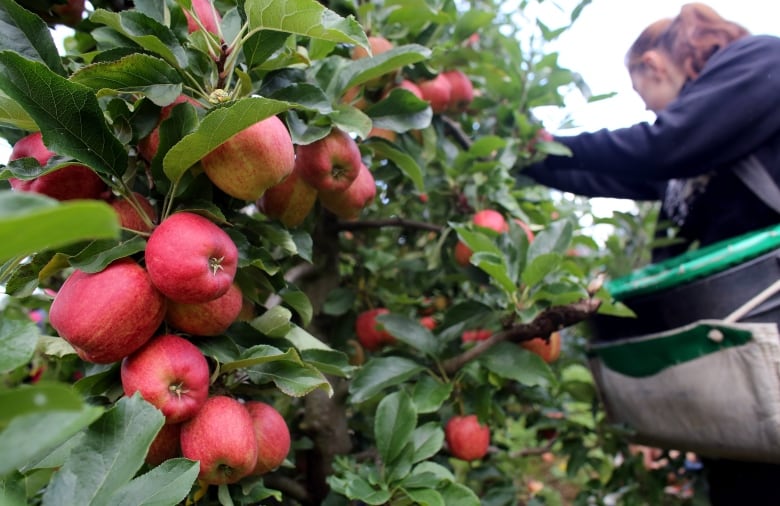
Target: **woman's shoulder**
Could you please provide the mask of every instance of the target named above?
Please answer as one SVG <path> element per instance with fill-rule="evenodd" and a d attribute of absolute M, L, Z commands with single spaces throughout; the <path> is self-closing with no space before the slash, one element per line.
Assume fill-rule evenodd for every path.
<path fill-rule="evenodd" d="M 705 69 L 709 67 L 711 71 L 717 68 L 738 68 L 740 72 L 745 71 L 763 72 L 767 68 L 773 68 L 780 64 L 780 37 L 772 35 L 749 35 L 736 40 L 718 51 L 711 57 Z"/>
<path fill-rule="evenodd" d="M 741 38 L 733 42 L 724 48 L 722 52 L 763 52 L 780 53 L 780 37 L 766 34 L 759 35 L 749 35 Z M 780 58 L 780 54 L 773 54 L 771 55 Z"/>

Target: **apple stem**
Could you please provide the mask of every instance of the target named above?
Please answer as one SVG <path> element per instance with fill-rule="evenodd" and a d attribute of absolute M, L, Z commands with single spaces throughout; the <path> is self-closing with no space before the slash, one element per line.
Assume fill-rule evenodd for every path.
<path fill-rule="evenodd" d="M 169 386 L 169 390 L 180 399 L 181 399 L 182 395 L 186 394 L 189 390 L 185 389 L 183 383 L 179 383 L 177 384 L 173 384 Z"/>
<path fill-rule="evenodd" d="M 224 259 L 224 255 L 223 257 L 217 258 L 213 257 L 209 258 L 209 263 L 210 271 L 211 269 L 213 275 L 216 276 L 219 270 L 223 270 L 223 268 L 221 264 Z"/>

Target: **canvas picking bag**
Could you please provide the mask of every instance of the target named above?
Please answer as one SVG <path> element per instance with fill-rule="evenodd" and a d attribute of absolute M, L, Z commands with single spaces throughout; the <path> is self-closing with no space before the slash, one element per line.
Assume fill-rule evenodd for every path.
<path fill-rule="evenodd" d="M 589 324 L 593 334 L 589 352 L 589 364 L 609 420 L 626 426 L 633 431 L 634 442 L 664 448 L 694 451 L 704 456 L 756 461 L 780 462 L 780 256 L 780 226 L 712 246 L 635 272 L 608 285 L 613 296 L 634 310 L 638 318 L 597 317 Z"/>

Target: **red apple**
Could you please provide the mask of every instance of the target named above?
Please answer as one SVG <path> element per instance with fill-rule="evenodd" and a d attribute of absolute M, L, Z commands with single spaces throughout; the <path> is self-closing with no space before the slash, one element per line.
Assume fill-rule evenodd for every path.
<path fill-rule="evenodd" d="M 375 56 L 393 49 L 394 46 L 392 42 L 381 36 L 369 36 L 368 38 L 369 46 L 371 49 L 372 56 Z M 355 46 L 351 55 L 354 60 L 360 59 L 369 56 L 368 52 L 363 46 Z"/>
<path fill-rule="evenodd" d="M 422 100 L 424 100 L 422 91 L 418 85 L 412 81 L 407 79 L 403 79 L 398 85 L 399 88 L 403 88 L 409 91 Z"/>
<path fill-rule="evenodd" d="M 157 219 L 157 214 L 154 208 L 147 198 L 139 193 L 133 192 L 135 200 L 142 210 L 149 222 L 144 220 L 139 212 L 127 198 L 118 198 L 111 201 L 110 204 L 114 209 L 119 217 L 120 226 L 131 231 L 144 232 L 151 232 Z"/>
<path fill-rule="evenodd" d="M 222 395 L 209 397 L 197 415 L 182 425 L 180 440 L 183 457 L 200 462 L 199 479 L 208 484 L 218 485 L 234 483 L 251 473 L 257 464 L 258 451 L 252 418 L 245 406 L 235 399 Z"/>
<path fill-rule="evenodd" d="M 257 462 L 251 474 L 256 475 L 265 474 L 277 468 L 283 463 L 289 452 L 291 444 L 291 438 L 288 426 L 280 413 L 271 405 L 257 401 L 246 402 L 246 407 L 252 419 L 258 450 Z"/>
<path fill-rule="evenodd" d="M 165 424 L 160 430 L 151 444 L 146 456 L 145 461 L 149 466 L 156 466 L 167 460 L 181 456 L 180 438 L 181 428 L 181 424 Z"/>
<path fill-rule="evenodd" d="M 67 0 L 66 3 L 51 4 L 51 6 L 40 6 L 35 10 L 41 17 L 45 21 L 50 24 L 63 24 L 70 27 L 74 27 L 80 23 L 83 17 L 85 2 L 84 0 Z"/>
<path fill-rule="evenodd" d="M 474 96 L 473 84 L 466 74 L 456 69 L 447 71 L 442 74 L 447 78 L 451 86 L 450 103 L 449 101 L 448 110 L 454 112 L 462 112 L 466 110 L 473 100 Z"/>
<path fill-rule="evenodd" d="M 295 170 L 301 178 L 318 191 L 342 191 L 347 189 L 357 177 L 362 161 L 360 150 L 355 140 L 347 133 L 334 127 L 328 135 L 307 145 L 298 145 L 296 155 Z"/>
<path fill-rule="evenodd" d="M 85 165 L 74 163 L 32 179 L 24 180 L 9 177 L 9 182 L 13 190 L 39 193 L 61 201 L 76 199 L 99 199 L 107 188 L 106 183 L 91 169 Z M 9 161 L 30 157 L 35 158 L 40 165 L 44 167 L 55 154 L 44 145 L 41 132 L 35 132 L 22 138 L 15 143 L 9 157 Z"/>
<path fill-rule="evenodd" d="M 431 316 L 425 316 L 421 318 L 420 317 L 419 323 L 424 327 L 432 331 L 436 328 L 437 324 L 436 320 Z"/>
<path fill-rule="evenodd" d="M 454 416 L 447 423 L 445 427 L 445 438 L 449 448 L 450 453 L 457 458 L 468 461 L 478 460 L 484 457 L 487 453 L 490 440 L 490 430 L 488 426 L 479 423 L 477 416 L 473 415 Z"/>
<path fill-rule="evenodd" d="M 493 230 L 500 233 L 506 232 L 509 226 L 504 217 L 497 211 L 490 209 L 487 209 L 476 212 L 471 221 L 477 226 Z M 462 241 L 458 241 L 455 247 L 454 255 L 456 262 L 460 265 L 465 266 L 469 265 L 472 252 L 470 248 Z"/>
<path fill-rule="evenodd" d="M 201 303 L 181 303 L 169 301 L 167 305 L 166 322 L 180 331 L 196 336 L 215 336 L 224 333 L 233 322 L 237 320 L 243 305 L 243 296 L 239 287 L 234 282 L 225 294 L 213 300 Z"/>
<path fill-rule="evenodd" d="M 56 329 L 60 336 L 71 344 L 82 359 L 96 363 L 110 363 L 120 360 L 138 349 L 151 338 L 163 320 L 165 312 L 165 299 L 152 283 L 146 270 L 129 258 L 116 260 L 103 270 L 92 274 L 77 270 L 68 277 L 54 298 L 49 315 L 51 325 Z"/>
<path fill-rule="evenodd" d="M 277 116 L 271 116 L 235 134 L 204 157 L 201 161 L 202 168 L 213 184 L 232 197 L 249 201 L 256 201 L 269 188 L 279 183 L 292 172 L 295 164 L 295 153 L 291 137 L 284 123 Z"/>
<path fill-rule="evenodd" d="M 493 331 L 486 329 L 473 329 L 471 330 L 467 330 L 462 333 L 461 338 L 463 343 L 487 340 L 493 333 Z"/>
<path fill-rule="evenodd" d="M 200 409 L 207 399 L 210 380 L 208 363 L 202 352 L 188 340 L 174 334 L 165 334 L 151 339 L 139 349 L 123 359 L 120 372 L 121 380 L 125 395 L 130 396 L 137 392 L 147 401 L 162 411 L 167 423 L 179 423 L 192 418 Z"/>
<path fill-rule="evenodd" d="M 547 363 L 553 363 L 559 358 L 561 349 L 561 336 L 559 332 L 552 332 L 549 337 L 549 341 L 539 337 L 526 341 L 521 342 L 520 345 L 524 348 L 538 355 Z"/>
<path fill-rule="evenodd" d="M 514 219 L 514 221 L 525 233 L 528 239 L 529 245 L 535 239 L 535 235 L 533 231 L 528 224 L 523 221 L 519 219 Z"/>
<path fill-rule="evenodd" d="M 184 102 L 188 102 L 199 109 L 202 105 L 195 99 L 186 95 L 179 95 L 172 103 L 161 108 L 158 125 L 152 131 L 149 135 L 138 141 L 137 148 L 139 155 L 144 159 L 151 162 L 158 150 L 159 146 L 159 124 L 170 116 L 174 107 L 179 104 Z"/>
<path fill-rule="evenodd" d="M 291 174 L 278 184 L 270 187 L 256 203 L 259 210 L 269 218 L 278 220 L 288 228 L 294 228 L 302 224 L 314 207 L 317 199 L 317 190 L 301 178 L 298 170 L 293 170 Z"/>
<path fill-rule="evenodd" d="M 419 82 L 418 86 L 422 94 L 423 99 L 429 101 L 431 108 L 434 113 L 442 113 L 447 111 L 451 100 L 451 85 L 449 79 L 443 74 L 439 74 L 435 78 Z"/>
<path fill-rule="evenodd" d="M 397 139 L 397 133 L 393 130 L 384 128 L 372 127 L 367 136 L 368 138 L 375 137 L 382 138 L 390 142 L 395 142 Z"/>
<path fill-rule="evenodd" d="M 145 253 L 146 265 L 150 277 L 155 286 L 167 297 L 175 302 L 186 303 L 201 303 L 216 299 L 227 292 L 233 282 L 237 268 L 238 254 L 237 247 L 227 233 L 205 217 L 189 212 L 179 212 L 170 216 L 154 229 L 148 240 Z"/>
<path fill-rule="evenodd" d="M 385 330 L 383 326 L 376 321 L 377 316 L 391 313 L 387 308 L 377 308 L 364 311 L 357 316 L 355 324 L 355 331 L 359 341 L 366 350 L 375 351 L 387 344 L 391 344 L 395 342 L 395 338 Z"/>
<path fill-rule="evenodd" d="M 340 191 L 320 191 L 318 195 L 319 200 L 323 207 L 342 219 L 349 220 L 358 219 L 362 210 L 376 197 L 376 183 L 370 170 L 365 165 L 361 163 L 359 172 L 352 184 L 346 190 Z"/>
<path fill-rule="evenodd" d="M 208 0 L 192 0 L 192 9 L 196 17 L 199 19 L 206 31 L 214 34 L 218 34 L 221 17 L 219 13 L 214 7 L 212 2 Z M 185 10 L 184 13 L 187 20 L 188 32 L 192 33 L 201 29 L 191 13 Z"/>

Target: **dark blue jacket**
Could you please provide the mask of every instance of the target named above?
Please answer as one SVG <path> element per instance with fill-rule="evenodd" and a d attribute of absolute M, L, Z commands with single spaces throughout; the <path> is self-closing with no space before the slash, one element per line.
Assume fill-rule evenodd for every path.
<path fill-rule="evenodd" d="M 544 161 L 522 169 L 522 173 L 545 185 L 584 196 L 622 198 L 662 201 L 661 219 L 670 219 L 679 226 L 679 234 L 687 243 L 657 255 L 656 259 L 680 253 L 695 240 L 704 245 L 778 223 L 780 216 L 756 197 L 733 173 L 733 167 L 748 156 L 756 155 L 776 182 L 780 182 L 780 37 L 760 35 L 742 38 L 719 50 L 710 58 L 697 78 L 686 83 L 677 99 L 657 115 L 656 121 L 610 131 L 604 130 L 555 139 L 569 147 L 574 156 L 548 156 Z"/>

